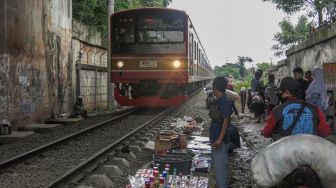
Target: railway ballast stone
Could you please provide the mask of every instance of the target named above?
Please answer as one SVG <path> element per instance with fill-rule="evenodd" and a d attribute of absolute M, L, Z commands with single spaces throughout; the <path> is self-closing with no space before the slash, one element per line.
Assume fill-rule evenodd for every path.
<path fill-rule="evenodd" d="M 140 137 L 139 140 L 144 142 L 146 143 L 151 140 L 147 137 Z"/>
<path fill-rule="evenodd" d="M 77 188 L 93 188 L 95 187 L 89 186 L 85 186 L 81 185 L 76 187 Z"/>
<path fill-rule="evenodd" d="M 111 161 L 112 164 L 116 165 L 121 169 L 125 169 L 130 167 L 130 165 L 128 161 L 124 158 L 120 158 L 116 157 L 117 158 L 113 158 Z"/>
<path fill-rule="evenodd" d="M 123 173 L 118 166 L 114 165 L 106 165 L 102 167 L 101 168 L 100 172 L 103 174 L 106 174 L 109 178 L 113 178 L 117 176 L 122 176 L 123 174 Z"/>
<path fill-rule="evenodd" d="M 144 148 L 146 144 L 145 142 L 138 140 L 133 144 L 140 146 L 138 147 Z"/>
<path fill-rule="evenodd" d="M 121 158 L 125 158 L 129 161 L 135 161 L 136 160 L 136 156 L 132 153 L 134 152 L 131 152 L 127 153 L 118 153 L 118 155 L 117 156 Z"/>
<path fill-rule="evenodd" d="M 133 153 L 137 155 L 138 154 L 142 152 L 142 151 L 141 147 L 140 147 L 136 145 L 130 145 L 129 147 Z"/>
<path fill-rule="evenodd" d="M 95 174 L 88 176 L 88 183 L 96 188 L 114 188 L 114 184 L 111 179 L 106 176 L 107 175 L 98 174 Z"/>
<path fill-rule="evenodd" d="M 147 136 L 145 137 L 149 139 L 148 141 L 150 140 L 154 140 L 155 135 L 150 133 L 147 133 L 143 136 Z"/>

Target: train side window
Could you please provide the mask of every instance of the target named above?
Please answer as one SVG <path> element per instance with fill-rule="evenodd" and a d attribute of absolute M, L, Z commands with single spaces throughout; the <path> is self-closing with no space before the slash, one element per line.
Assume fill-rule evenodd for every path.
<path fill-rule="evenodd" d="M 202 50 L 198 49 L 198 61 L 200 65 L 200 58 L 201 56 L 200 51 Z"/>
<path fill-rule="evenodd" d="M 195 54 L 194 60 L 197 61 L 197 51 L 198 45 L 196 41 L 195 42 L 195 49 L 194 49 L 195 51 L 194 56 Z"/>
<path fill-rule="evenodd" d="M 189 48 L 190 54 L 190 59 L 193 59 L 194 55 L 193 56 L 194 46 L 194 38 L 193 34 L 191 34 L 190 45 L 190 50 Z"/>

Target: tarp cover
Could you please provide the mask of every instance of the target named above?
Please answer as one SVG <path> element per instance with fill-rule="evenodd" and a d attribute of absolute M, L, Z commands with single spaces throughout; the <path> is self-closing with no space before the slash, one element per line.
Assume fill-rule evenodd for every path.
<path fill-rule="evenodd" d="M 260 152 L 252 159 L 251 168 L 252 174 L 254 179 L 257 184 L 263 187 L 272 187 L 278 185 L 284 178 L 301 165 L 308 165 L 317 173 L 324 187 L 329 188 L 336 188 L 336 145 L 329 141 L 320 137 L 312 135 L 305 135 L 301 134 L 301 135 L 288 136 L 273 143 Z"/>

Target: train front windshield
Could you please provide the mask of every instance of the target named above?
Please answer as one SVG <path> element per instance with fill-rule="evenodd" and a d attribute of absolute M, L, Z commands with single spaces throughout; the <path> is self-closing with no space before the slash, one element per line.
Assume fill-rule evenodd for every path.
<path fill-rule="evenodd" d="M 157 14 L 152 14 L 133 16 L 118 16 L 114 17 L 112 27 L 112 45 L 113 53 L 140 54 L 160 54 L 173 53 L 184 54 L 186 49 L 185 49 L 184 26 L 184 18 L 182 15 L 166 14 Z"/>

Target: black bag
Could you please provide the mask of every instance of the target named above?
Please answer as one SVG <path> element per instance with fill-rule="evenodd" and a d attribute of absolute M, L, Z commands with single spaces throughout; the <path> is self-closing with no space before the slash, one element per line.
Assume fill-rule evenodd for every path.
<path fill-rule="evenodd" d="M 300 118 L 304 111 L 305 106 L 306 108 L 306 104 L 303 100 L 301 103 L 301 106 L 298 112 L 289 128 L 283 131 L 282 130 L 283 134 L 281 133 L 273 133 L 271 137 L 274 141 L 276 141 L 286 136 L 291 135 L 292 131 L 295 127 Z"/>
<path fill-rule="evenodd" d="M 11 129 L 10 122 L 7 120 L 2 120 L 0 123 L 0 135 L 10 135 L 11 133 Z"/>
<path fill-rule="evenodd" d="M 209 117 L 213 120 L 211 121 L 219 123 L 223 122 L 223 118 L 220 116 L 220 112 L 217 106 L 218 105 L 212 104 L 214 105 L 211 105 L 209 111 L 209 115 L 208 113 Z"/>

